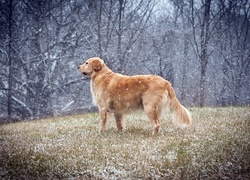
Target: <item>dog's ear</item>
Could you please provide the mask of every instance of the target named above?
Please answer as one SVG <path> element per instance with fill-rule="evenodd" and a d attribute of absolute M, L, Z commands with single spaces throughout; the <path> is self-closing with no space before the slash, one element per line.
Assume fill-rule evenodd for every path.
<path fill-rule="evenodd" d="M 94 60 L 93 62 L 92 60 L 92 66 L 95 72 L 96 71 L 97 72 L 101 70 L 103 66 L 102 62 L 98 60 Z"/>

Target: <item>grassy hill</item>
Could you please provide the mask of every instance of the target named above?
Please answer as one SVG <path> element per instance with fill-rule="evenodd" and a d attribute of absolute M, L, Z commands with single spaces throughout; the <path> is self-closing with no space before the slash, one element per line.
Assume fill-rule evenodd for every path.
<path fill-rule="evenodd" d="M 161 130 L 159 136 L 155 137 L 151 136 L 153 126 L 143 113 L 137 113 L 125 116 L 125 131 L 117 134 L 113 118 L 109 121 L 106 132 L 100 135 L 98 132 L 99 126 L 99 117 L 97 113 L 62 117 L 58 117 L 33 121 L 22 122 L 0 125 L 0 179 L 147 179 L 224 179 L 250 179 L 250 107 L 229 107 L 227 108 L 192 108 L 193 124 L 191 128 L 187 129 L 180 129 L 174 126 L 168 116 L 163 117 L 161 121 Z"/>

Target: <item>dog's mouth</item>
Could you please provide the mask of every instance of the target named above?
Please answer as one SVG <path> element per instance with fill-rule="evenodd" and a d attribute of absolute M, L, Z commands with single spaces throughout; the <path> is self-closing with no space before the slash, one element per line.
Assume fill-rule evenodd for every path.
<path fill-rule="evenodd" d="M 92 73 L 82 72 L 82 74 L 86 76 L 90 76 L 91 74 Z"/>

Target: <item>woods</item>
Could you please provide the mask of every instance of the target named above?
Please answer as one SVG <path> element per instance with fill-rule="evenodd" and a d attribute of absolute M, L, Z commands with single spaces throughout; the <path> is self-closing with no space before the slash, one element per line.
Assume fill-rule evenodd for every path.
<path fill-rule="evenodd" d="M 74 0 L 46 0 L 42 1 L 16 0 L 0 0 L 0 65 L 1 69 L 0 76 L 0 113 L 1 121 L 7 121 L 75 113 L 90 111 L 92 107 L 89 85 L 89 80 L 77 71 L 77 66 L 88 58 L 95 56 L 100 56 L 112 70 L 130 75 L 137 74 L 157 74 L 170 81 L 176 90 L 177 96 L 184 105 L 191 106 L 241 106 L 250 104 L 250 5 L 248 0 L 240 0 L 236 1 L 230 0 L 185 0 L 181 1 L 169 0 L 89 0 L 82 1 Z"/>

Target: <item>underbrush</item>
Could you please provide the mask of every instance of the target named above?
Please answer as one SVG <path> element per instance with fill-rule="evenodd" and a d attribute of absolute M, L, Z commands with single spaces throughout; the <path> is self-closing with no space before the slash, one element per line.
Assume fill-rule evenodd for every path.
<path fill-rule="evenodd" d="M 98 134 L 99 122 L 99 117 L 97 113 L 62 117 L 0 125 L 0 179 L 148 179 L 250 179 L 250 107 L 228 107 L 226 108 L 194 108 L 190 109 L 193 119 L 193 125 L 187 129 L 180 129 L 176 127 L 171 123 L 171 119 L 167 116 L 161 120 L 161 128 L 159 136 L 155 137 L 150 136 L 154 126 L 143 113 L 137 113 L 125 116 L 125 131 L 119 134 L 116 130 L 113 118 L 108 123 L 106 132 L 102 134 Z"/>

